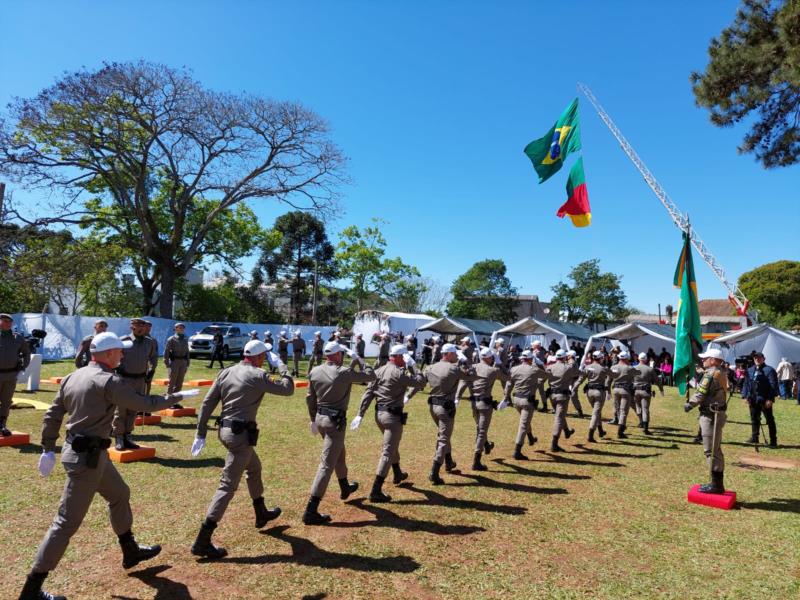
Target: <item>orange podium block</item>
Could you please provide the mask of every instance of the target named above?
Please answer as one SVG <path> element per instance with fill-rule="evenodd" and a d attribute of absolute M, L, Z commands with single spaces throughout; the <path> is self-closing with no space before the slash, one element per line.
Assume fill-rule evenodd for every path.
<path fill-rule="evenodd" d="M 158 378 L 160 379 L 155 379 L 153 380 L 153 384 L 161 386 L 168 386 L 169 384 L 169 379 L 163 378 Z"/>
<path fill-rule="evenodd" d="M 197 379 L 188 381 L 188 385 L 194 387 L 199 387 L 210 386 L 213 384 L 213 380 L 207 379 Z"/>
<path fill-rule="evenodd" d="M 135 418 L 134 425 L 138 426 L 145 425 L 153 425 L 161 423 L 161 416 L 155 415 L 146 416 L 140 415 Z"/>
<path fill-rule="evenodd" d="M 182 408 L 178 409 L 170 408 L 159 411 L 157 414 L 164 417 L 179 417 L 196 416 L 197 412 L 195 408 L 189 408 Z"/>
<path fill-rule="evenodd" d="M 123 463 L 133 462 L 153 458 L 156 456 L 156 450 L 152 447 L 141 446 L 139 449 L 117 451 L 113 446 L 108 449 L 109 458 L 114 462 Z"/>
<path fill-rule="evenodd" d="M 30 443 L 30 435 L 27 433 L 12 431 L 12 435 L 8 436 L 0 436 L 0 447 L 11 446 L 24 445 Z"/>
<path fill-rule="evenodd" d="M 309 384 L 309 382 L 307 381 L 296 381 L 295 384 L 295 388 L 307 388 Z"/>
<path fill-rule="evenodd" d="M 54 384 L 58 385 L 62 382 L 63 378 L 64 377 L 55 377 L 55 376 L 47 379 L 48 382 Z"/>

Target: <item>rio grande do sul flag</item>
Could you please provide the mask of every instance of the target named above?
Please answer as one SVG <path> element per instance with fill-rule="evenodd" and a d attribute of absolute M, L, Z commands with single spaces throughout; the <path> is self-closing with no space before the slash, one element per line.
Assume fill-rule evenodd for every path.
<path fill-rule="evenodd" d="M 557 172 L 563 165 L 566 158 L 570 153 L 581 149 L 581 145 L 578 108 L 578 98 L 575 98 L 559 117 L 557 121 L 545 136 L 531 142 L 525 147 L 524 151 L 531 161 L 539 177 L 540 184 Z"/>
<path fill-rule="evenodd" d="M 585 179 L 582 156 L 580 157 L 571 168 L 567 182 L 566 188 L 567 192 L 567 201 L 559 209 L 557 213 L 558 217 L 562 218 L 567 214 L 575 227 L 585 227 L 591 224 L 591 211 Z"/>
<path fill-rule="evenodd" d="M 694 377 L 695 363 L 703 342 L 701 328 L 696 284 L 692 258 L 690 233 L 683 232 L 683 246 L 675 272 L 673 284 L 681 289 L 678 306 L 675 333 L 676 343 L 674 356 L 673 375 L 675 383 L 678 387 L 681 395 L 685 394 L 687 382 Z"/>

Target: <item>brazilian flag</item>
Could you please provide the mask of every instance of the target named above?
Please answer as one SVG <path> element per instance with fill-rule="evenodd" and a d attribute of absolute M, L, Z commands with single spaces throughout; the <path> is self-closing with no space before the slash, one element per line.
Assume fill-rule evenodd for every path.
<path fill-rule="evenodd" d="M 565 159 L 570 153 L 581 149 L 580 131 L 578 109 L 578 98 L 576 97 L 564 111 L 550 130 L 545 136 L 531 142 L 525 147 L 524 152 L 530 159 L 539 176 L 539 182 L 542 183 L 558 171 L 563 165 Z"/>
<path fill-rule="evenodd" d="M 703 342 L 701 330 L 697 291 L 691 248 L 690 232 L 683 232 L 683 246 L 675 272 L 673 284 L 681 289 L 678 307 L 675 333 L 676 341 L 673 370 L 674 380 L 682 395 L 686 393 L 686 384 L 694 375 L 695 364 Z"/>

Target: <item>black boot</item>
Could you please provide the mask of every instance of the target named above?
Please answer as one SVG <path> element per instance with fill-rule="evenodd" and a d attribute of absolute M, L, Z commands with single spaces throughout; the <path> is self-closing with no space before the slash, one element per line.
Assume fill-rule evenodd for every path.
<path fill-rule="evenodd" d="M 451 452 L 450 453 L 445 454 L 445 470 L 449 473 L 454 471 L 457 467 L 457 463 L 453 460 Z"/>
<path fill-rule="evenodd" d="M 141 562 L 157 556 L 161 551 L 161 545 L 145 546 L 137 543 L 131 531 L 118 536 L 123 555 L 123 568 L 128 569 L 133 567 Z"/>
<path fill-rule="evenodd" d="M 349 482 L 347 478 L 340 478 L 338 480 L 340 488 L 340 499 L 345 500 L 353 493 L 358 489 L 359 485 L 357 482 Z"/>
<path fill-rule="evenodd" d="M 649 436 L 653 435 L 651 431 L 649 429 L 649 422 L 647 421 L 643 421 L 644 434 L 648 436 Z"/>
<path fill-rule="evenodd" d="M 385 477 L 380 476 L 376 476 L 369 497 L 370 502 L 381 503 L 390 502 L 392 497 L 382 492 L 382 487 Z"/>
<path fill-rule="evenodd" d="M 566 439 L 569 439 L 574 432 L 575 434 L 575 430 L 573 429 L 569 429 L 568 427 L 564 429 L 564 434 Z"/>
<path fill-rule="evenodd" d="M 202 524 L 196 539 L 191 548 L 191 552 L 193 555 L 211 559 L 218 559 L 227 555 L 227 551 L 224 548 L 215 546 L 211 541 L 211 537 L 217 526 L 216 522 L 207 517 Z"/>
<path fill-rule="evenodd" d="M 776 436 L 771 436 L 770 442 L 769 443 L 769 447 L 774 449 L 778 447 L 777 440 Z"/>
<path fill-rule="evenodd" d="M 515 451 L 513 457 L 516 460 L 528 460 L 528 457 L 522 453 L 522 444 L 516 444 L 515 447 Z"/>
<path fill-rule="evenodd" d="M 553 436 L 552 438 L 550 451 L 553 452 L 563 452 L 563 448 L 561 448 L 558 444 L 558 442 L 559 436 Z"/>
<path fill-rule="evenodd" d="M 598 431 L 600 438 L 604 438 L 606 436 L 606 432 L 603 428 L 601 423 L 598 427 Z"/>
<path fill-rule="evenodd" d="M 625 434 L 626 427 L 627 426 L 619 424 L 618 429 L 617 438 L 621 439 L 625 439 L 629 437 Z"/>
<path fill-rule="evenodd" d="M 174 409 L 181 409 L 184 407 L 179 403 L 175 403 L 169 408 Z"/>
<path fill-rule="evenodd" d="M 590 429 L 589 428 L 587 441 L 591 443 L 595 443 L 596 441 L 595 437 L 594 436 L 594 429 Z"/>
<path fill-rule="evenodd" d="M 401 471 L 399 463 L 394 463 L 391 465 L 393 473 L 393 484 L 398 485 L 409 477 L 408 473 Z"/>
<path fill-rule="evenodd" d="M 131 434 L 125 434 L 123 437 L 124 444 L 124 448 L 132 450 L 138 449 L 141 447 L 132 441 Z"/>
<path fill-rule="evenodd" d="M 530 432 L 529 431 L 526 435 L 527 437 L 528 445 L 532 446 L 533 445 L 534 445 L 537 440 L 537 438 Z"/>
<path fill-rule="evenodd" d="M 322 525 L 331 522 L 331 516 L 327 514 L 322 514 L 317 511 L 321 500 L 321 498 L 316 496 L 310 496 L 308 503 L 302 518 L 304 524 L 309 525 Z"/>
<path fill-rule="evenodd" d="M 699 491 L 705 493 L 723 494 L 725 491 L 723 480 L 723 471 L 717 472 L 711 471 L 712 482 L 700 486 Z"/>
<path fill-rule="evenodd" d="M 606 424 L 613 425 L 619 425 L 617 417 L 615 417 L 611 419 L 607 421 L 606 420 Z"/>
<path fill-rule="evenodd" d="M 479 471 L 486 471 L 489 469 L 481 463 L 482 452 L 476 452 L 473 459 L 472 470 Z"/>
<path fill-rule="evenodd" d="M 429 475 L 429 481 L 434 485 L 441 485 L 445 483 L 439 474 L 442 464 L 434 460 L 432 464 L 431 471 Z"/>
<path fill-rule="evenodd" d="M 255 527 L 259 529 L 263 528 L 268 522 L 277 518 L 282 512 L 278 506 L 270 509 L 266 508 L 263 497 L 258 498 L 253 500 L 253 504 L 255 513 Z"/>
<path fill-rule="evenodd" d="M 123 436 L 115 436 L 115 450 L 119 451 L 123 451 L 125 448 L 125 437 Z"/>
<path fill-rule="evenodd" d="M 66 600 L 65 596 L 56 596 L 40 589 L 49 572 L 39 573 L 32 572 L 27 577 L 18 600 Z"/>
<path fill-rule="evenodd" d="M 490 454 L 495 445 L 494 443 L 487 440 L 484 444 L 484 451 L 486 455 Z"/>
<path fill-rule="evenodd" d="M 7 419 L 6 417 L 2 417 L 1 419 L 0 417 L 0 436 L 4 437 L 11 436 L 12 432 L 7 428 Z"/>

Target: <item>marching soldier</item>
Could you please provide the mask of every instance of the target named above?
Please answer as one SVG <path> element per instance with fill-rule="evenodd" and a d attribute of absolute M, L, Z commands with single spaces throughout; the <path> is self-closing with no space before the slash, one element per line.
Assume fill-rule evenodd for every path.
<path fill-rule="evenodd" d="M 274 345 L 273 339 L 271 331 L 265 331 L 264 336 L 264 341 L 265 345 L 268 344 L 271 346 L 275 346 Z"/>
<path fill-rule="evenodd" d="M 321 331 L 314 331 L 314 339 L 312 342 L 312 348 L 311 355 L 309 359 L 308 373 L 310 373 L 313 367 L 322 363 L 323 359 L 323 350 L 324 342 L 321 336 Z"/>
<path fill-rule="evenodd" d="M 357 356 L 363 361 L 365 358 L 365 342 L 361 333 L 356 334 L 356 338 L 355 351 Z"/>
<path fill-rule="evenodd" d="M 288 365 L 288 347 L 289 341 L 286 335 L 286 331 L 282 330 L 279 335 L 278 344 L 278 354 L 279 358 L 283 363 Z"/>
<path fill-rule="evenodd" d="M 473 348 L 468 337 L 461 338 L 460 350 L 470 364 L 475 364 L 476 353 L 475 348 Z M 472 381 L 459 381 L 456 397 L 459 400 L 461 400 L 465 391 L 469 390 L 470 396 L 474 395 Z"/>
<path fill-rule="evenodd" d="M 615 413 L 614 421 L 618 426 L 618 432 L 617 437 L 623 439 L 628 437 L 625 433 L 627 417 L 631 405 L 634 389 L 633 381 L 636 375 L 636 371 L 629 363 L 629 353 L 626 351 L 620 351 L 618 355 L 618 362 L 610 368 L 611 388 L 612 396 L 614 401 Z"/>
<path fill-rule="evenodd" d="M 478 471 L 485 471 L 489 468 L 480 462 L 483 453 L 489 454 L 494 447 L 494 443 L 490 442 L 488 438 L 488 433 L 494 410 L 498 408 L 498 403 L 492 399 L 492 389 L 496 380 L 504 384 L 508 381 L 508 376 L 504 369 L 496 364 L 496 356 L 489 348 L 485 348 L 480 351 L 480 361 L 474 367 L 477 376 L 473 383 L 473 393 L 470 399 L 472 406 L 472 412 L 476 425 L 476 442 L 472 469 Z"/>
<path fill-rule="evenodd" d="M 184 379 L 190 364 L 189 348 L 188 341 L 185 335 L 185 325 L 177 322 L 174 326 L 174 335 L 168 338 L 165 345 L 164 360 L 164 364 L 167 370 L 169 380 L 168 389 L 168 393 L 172 393 L 180 391 L 183 385 Z M 176 404 L 171 408 L 182 408 L 181 404 Z"/>
<path fill-rule="evenodd" d="M 191 452 L 193 456 L 198 456 L 204 447 L 207 434 L 207 424 L 218 403 L 222 404 L 218 433 L 221 442 L 228 452 L 218 488 L 212 500 L 191 551 L 193 555 L 214 559 L 220 558 L 228 554 L 224 548 L 215 546 L 211 541 L 211 537 L 239 486 L 242 475 L 246 472 L 248 489 L 254 507 L 256 528 L 260 529 L 281 514 L 281 508 L 267 509 L 264 502 L 261 462 L 255 450 L 259 432 L 256 417 L 263 398 L 266 393 L 290 397 L 294 391 L 294 383 L 284 363 L 280 362 L 276 365 L 280 372 L 281 380 L 273 383 L 262 368 L 267 358 L 267 346 L 259 340 L 251 340 L 245 345 L 241 362 L 223 370 L 217 378 L 203 401 L 197 427 L 197 431 Z"/>
<path fill-rule="evenodd" d="M 310 426 L 312 434 L 318 434 L 324 439 L 321 460 L 312 486 L 309 500 L 303 516 L 303 522 L 307 525 L 318 525 L 330 522 L 330 515 L 318 513 L 318 507 L 326 491 L 331 475 L 335 471 L 340 487 L 340 497 L 343 501 L 358 489 L 358 483 L 348 481 L 345 446 L 346 416 L 352 383 L 369 382 L 375 379 L 373 368 L 365 367 L 363 361 L 351 350 L 336 342 L 327 342 L 323 350 L 327 362 L 314 369 L 309 376 L 309 389 L 306 400 L 311 421 Z M 342 366 L 344 354 L 348 354 L 353 359 L 349 367 Z M 362 371 L 354 370 L 355 364 L 360 364 Z"/>
<path fill-rule="evenodd" d="M 724 457 L 721 447 L 723 429 L 727 420 L 726 412 L 727 402 L 728 379 L 726 375 L 720 368 L 723 362 L 723 357 L 721 351 L 717 349 L 710 349 L 706 352 L 698 355 L 702 359 L 705 370 L 695 394 L 684 406 L 686 413 L 697 405 L 700 411 L 699 422 L 702 434 L 703 449 L 711 474 L 711 482 L 699 487 L 700 492 L 721 494 L 725 492 L 724 483 Z"/>
<path fill-rule="evenodd" d="M 215 360 L 218 361 L 221 369 L 225 368 L 223 361 L 224 357 L 224 337 L 220 329 L 216 329 L 212 341 L 212 351 L 209 364 L 207 368 L 212 368 Z"/>
<path fill-rule="evenodd" d="M 252 330 L 249 334 L 249 341 L 259 341 L 258 333 L 256 330 Z"/>
<path fill-rule="evenodd" d="M 92 340 L 95 335 L 107 331 L 108 325 L 106 321 L 102 319 L 97 319 L 94 324 L 94 334 L 84 337 L 79 346 L 74 362 L 77 369 L 87 365 L 91 360 L 90 345 Z"/>
<path fill-rule="evenodd" d="M 531 351 L 533 354 L 533 360 L 540 368 L 544 369 L 546 365 L 547 357 L 546 353 L 540 341 L 536 340 L 531 343 Z M 546 379 L 540 380 L 535 390 L 542 404 L 540 408 L 539 407 L 540 412 L 547 412 L 548 408 L 547 397 L 546 398 L 544 383 Z"/>
<path fill-rule="evenodd" d="M 432 337 L 433 343 L 433 354 L 432 358 L 433 362 L 432 364 L 436 364 L 441 361 L 443 352 L 442 351 L 442 341 L 441 337 L 437 335 Z"/>
<path fill-rule="evenodd" d="M 378 358 L 375 365 L 375 368 L 378 368 L 386 364 L 389 360 L 389 354 L 391 346 L 391 336 L 387 333 L 382 333 L 380 337 L 381 340 L 379 346 L 378 354 Z"/>
<path fill-rule="evenodd" d="M 602 410 L 607 391 L 607 380 L 609 376 L 609 370 L 602 365 L 603 353 L 596 351 L 592 354 L 586 354 L 585 365 L 580 377 L 574 385 L 574 391 L 578 389 L 583 381 L 587 381 L 585 392 L 592 408 L 592 414 L 589 426 L 588 441 L 593 443 L 596 441 L 593 433 L 597 430 L 602 439 L 606 433 L 602 426 Z"/>
<path fill-rule="evenodd" d="M 431 416 L 438 429 L 436 448 L 429 479 L 435 485 L 440 485 L 444 483 L 439 473 L 444 461 L 446 472 L 455 470 L 456 464 L 452 457 L 451 446 L 451 438 L 455 420 L 457 400 L 455 396 L 459 380 L 466 380 L 473 381 L 478 378 L 471 365 L 467 363 L 466 358 L 460 359 L 457 354 L 458 350 L 454 344 L 447 343 L 442 346 L 441 353 L 441 360 L 433 364 L 425 373 L 430 387 L 430 394 L 428 400 Z"/>
<path fill-rule="evenodd" d="M 382 454 L 377 467 L 376 475 L 369 498 L 371 502 L 390 502 L 392 498 L 381 490 L 391 464 L 393 474 L 393 482 L 396 486 L 409 476 L 400 469 L 400 461 L 399 446 L 408 413 L 404 412 L 404 395 L 408 387 L 419 389 L 424 388 L 426 377 L 414 369 L 415 362 L 412 356 L 407 353 L 407 347 L 399 343 L 390 349 L 390 362 L 375 371 L 376 380 L 371 382 L 364 393 L 358 413 L 350 427 L 354 430 L 358 428 L 371 402 L 375 398 L 375 421 L 383 436 Z"/>
<path fill-rule="evenodd" d="M 20 596 L 21 600 L 54 598 L 40 589 L 46 577 L 57 565 L 82 522 L 97 492 L 108 502 L 111 526 L 118 537 L 123 556 L 123 568 L 128 569 L 161 553 L 161 546 L 139 546 L 131 531 L 133 519 L 130 503 L 130 490 L 108 457 L 106 450 L 110 444 L 108 437 L 113 406 L 124 407 L 125 412 L 152 411 L 168 407 L 183 396 L 197 394 L 195 390 L 164 396 L 146 396 L 114 372 L 123 355 L 123 349 L 132 349 L 133 342 L 120 340 L 114 333 L 104 332 L 95 336 L 90 346 L 92 362 L 65 377 L 53 402 L 44 417 L 41 442 L 43 449 L 38 468 L 41 475 L 49 476 L 55 464 L 55 448 L 64 415 L 69 414 L 66 429 L 66 437 L 61 456 L 67 478 L 57 515 L 39 547 L 35 561 Z"/>
<path fill-rule="evenodd" d="M 522 452 L 522 446 L 526 436 L 529 445 L 533 445 L 537 438 L 533 435 L 531 421 L 537 404 L 535 391 L 539 383 L 547 379 L 545 371 L 539 366 L 535 364 L 532 351 L 526 350 L 521 353 L 521 364 L 512 369 L 504 390 L 505 402 L 513 397 L 513 405 L 520 414 L 519 425 L 515 441 L 515 447 L 514 460 L 529 460 Z"/>
<path fill-rule="evenodd" d="M 130 320 L 131 334 L 123 337 L 122 341 L 132 341 L 131 345 L 124 348 L 121 362 L 117 368 L 117 372 L 137 393 L 145 395 L 147 388 L 147 380 L 155 370 L 158 358 L 153 338 L 145 337 L 146 323 L 143 319 L 135 318 Z M 123 405 L 117 405 L 111 427 L 115 440 L 115 448 L 119 451 L 126 449 L 137 449 L 140 447 L 132 441 L 131 437 L 137 412 L 128 409 Z"/>
<path fill-rule="evenodd" d="M 547 366 L 546 370 L 550 389 L 550 399 L 555 411 L 553 428 L 552 433 L 551 452 L 560 452 L 564 449 L 557 445 L 562 430 L 567 440 L 575 432 L 568 427 L 566 419 L 567 406 L 572 392 L 571 388 L 580 375 L 577 365 L 568 365 L 566 361 L 566 353 L 560 349 L 555 354 L 555 362 Z"/>
<path fill-rule="evenodd" d="M 633 382 L 634 388 L 634 401 L 640 406 L 642 426 L 643 426 L 645 435 L 652 435 L 649 429 L 650 413 L 650 403 L 655 394 L 652 388 L 653 384 L 657 385 L 662 396 L 664 395 L 663 386 L 656 370 L 648 365 L 648 358 L 646 353 L 639 353 L 639 364 L 633 369 L 636 371 Z"/>
<path fill-rule="evenodd" d="M 2 313 L 0 317 L 0 436 L 9 436 L 13 433 L 7 428 L 7 422 L 11 407 L 18 373 L 25 370 L 29 366 L 31 355 L 30 350 L 24 336 L 17 332 L 12 331 L 13 317 L 9 314 Z"/>
<path fill-rule="evenodd" d="M 494 346 L 495 346 L 494 351 L 498 356 L 500 361 L 500 365 L 507 369 L 509 362 L 509 354 L 507 349 L 505 346 L 505 339 L 501 337 L 496 339 Z"/>
<path fill-rule="evenodd" d="M 578 418 L 583 418 L 584 414 L 579 397 L 579 389 L 577 385 L 575 385 L 571 395 L 571 402 L 577 412 Z M 580 366 L 577 352 L 574 350 L 569 350 L 567 353 L 567 361 L 569 365 L 574 365 L 580 369 Z"/>
<path fill-rule="evenodd" d="M 302 338 L 300 330 L 295 330 L 293 336 L 292 342 L 294 366 L 294 377 L 299 377 L 299 369 L 301 361 L 305 355 L 306 349 L 306 344 L 304 339 Z"/>

